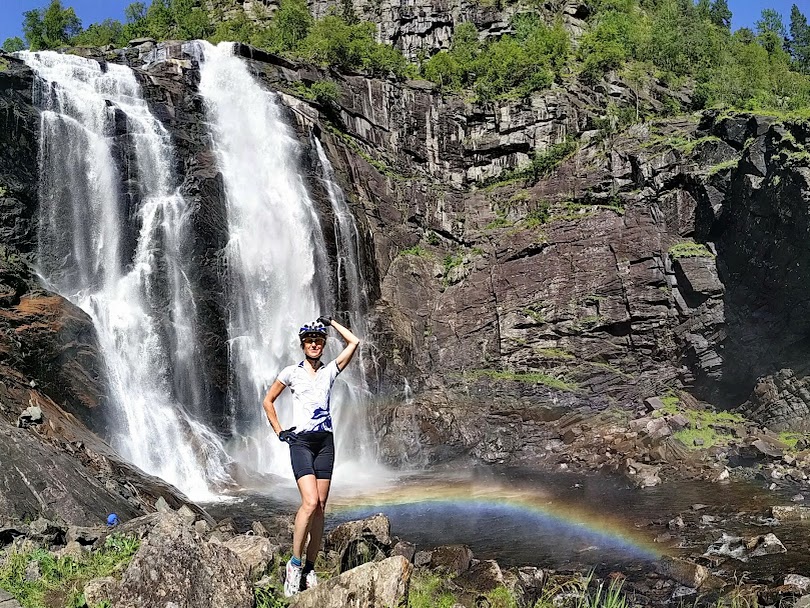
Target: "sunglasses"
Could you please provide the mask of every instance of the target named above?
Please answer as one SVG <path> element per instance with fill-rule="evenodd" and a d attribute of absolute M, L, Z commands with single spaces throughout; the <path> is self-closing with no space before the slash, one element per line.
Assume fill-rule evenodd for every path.
<path fill-rule="evenodd" d="M 305 338 L 301 341 L 305 344 L 310 344 L 323 345 L 326 341 L 322 338 L 316 338 L 308 337 L 310 338 Z"/>

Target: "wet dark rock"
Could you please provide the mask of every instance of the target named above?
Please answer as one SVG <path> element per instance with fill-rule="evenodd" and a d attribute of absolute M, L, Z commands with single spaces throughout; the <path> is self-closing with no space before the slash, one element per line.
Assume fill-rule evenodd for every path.
<path fill-rule="evenodd" d="M 406 558 L 410 562 L 414 563 L 416 552 L 416 545 L 407 541 L 400 540 L 392 547 L 390 554 L 392 556 L 399 555 Z M 429 563 L 428 559 L 425 563 Z"/>
<path fill-rule="evenodd" d="M 642 463 L 629 459 L 626 465 L 625 474 L 627 478 L 631 480 L 636 487 L 641 488 L 653 487 L 661 483 L 661 479 L 659 475 L 661 467 Z"/>
<path fill-rule="evenodd" d="M 362 520 L 347 522 L 338 526 L 327 535 L 325 543 L 325 550 L 336 553 L 340 572 L 344 572 L 361 564 L 387 557 L 390 553 L 392 541 L 390 534 L 390 520 L 381 513 Z"/>
<path fill-rule="evenodd" d="M 430 568 L 436 570 L 440 570 L 449 574 L 456 576 L 466 572 L 470 568 L 473 555 L 469 547 L 465 545 L 446 545 L 435 548 L 431 553 Z"/>
<path fill-rule="evenodd" d="M 476 563 L 453 580 L 455 584 L 468 591 L 474 591 L 480 593 L 486 593 L 504 585 L 504 576 L 498 563 L 494 560 L 483 560 Z"/>
<path fill-rule="evenodd" d="M 788 428 L 801 428 L 801 421 L 810 416 L 810 378 L 798 378 L 792 369 L 782 369 L 778 373 L 760 378 L 747 401 L 740 406 L 740 412 L 752 420 L 774 430 L 784 430 Z"/>

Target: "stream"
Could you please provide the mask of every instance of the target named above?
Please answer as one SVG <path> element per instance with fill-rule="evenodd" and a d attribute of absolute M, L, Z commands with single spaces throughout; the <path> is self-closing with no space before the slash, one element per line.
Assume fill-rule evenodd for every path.
<path fill-rule="evenodd" d="M 697 558 L 724 533 L 747 538 L 773 532 L 784 544 L 788 553 L 752 558 L 746 562 L 729 558 L 719 566 L 727 576 L 745 576 L 750 580 L 773 581 L 790 572 L 805 574 L 810 570 L 810 543 L 807 537 L 807 522 L 777 522 L 770 518 L 770 506 L 794 504 L 790 498 L 768 490 L 765 482 L 670 482 L 652 488 L 636 489 L 624 477 L 602 474 L 542 473 L 518 469 L 477 468 L 445 469 L 395 474 L 381 472 L 363 475 L 337 470 L 327 509 L 327 531 L 344 522 L 383 512 L 391 520 L 392 534 L 416 544 L 419 550 L 449 544 L 467 544 L 478 559 L 495 559 L 503 566 L 529 565 L 560 570 L 620 571 L 629 576 L 642 575 L 653 570 L 653 562 L 663 555 Z M 298 505 L 298 492 L 289 482 L 268 495 L 250 489 L 236 495 L 236 502 L 206 504 L 206 509 L 216 518 L 231 517 L 239 529 L 249 529 L 251 522 L 267 516 L 294 513 Z M 684 526 L 667 524 L 680 515 Z"/>

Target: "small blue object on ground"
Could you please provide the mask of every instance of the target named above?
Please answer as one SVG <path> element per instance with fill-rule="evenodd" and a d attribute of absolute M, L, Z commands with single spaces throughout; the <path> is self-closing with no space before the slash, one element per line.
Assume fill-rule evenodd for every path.
<path fill-rule="evenodd" d="M 114 513 L 112 513 L 108 515 L 107 520 L 107 525 L 110 526 L 114 526 L 119 524 L 120 522 L 118 516 Z"/>

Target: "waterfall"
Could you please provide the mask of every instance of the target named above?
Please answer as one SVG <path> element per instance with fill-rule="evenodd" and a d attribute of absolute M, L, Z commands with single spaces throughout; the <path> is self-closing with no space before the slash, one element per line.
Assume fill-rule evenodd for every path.
<path fill-rule="evenodd" d="M 218 437 L 194 417 L 203 402 L 192 287 L 189 282 L 186 230 L 189 211 L 178 190 L 172 166 L 173 152 L 167 131 L 150 113 L 134 74 L 129 68 L 51 52 L 23 53 L 19 56 L 39 75 L 33 96 L 41 112 L 38 271 L 47 285 L 83 309 L 94 321 L 106 369 L 115 413 L 109 442 L 125 457 L 145 471 L 165 479 L 196 499 L 211 498 L 219 485 L 228 479 L 225 469 L 227 458 Z"/>
<path fill-rule="evenodd" d="M 370 334 L 367 321 L 368 303 L 367 281 L 363 275 L 360 250 L 361 240 L 356 221 L 350 210 L 344 194 L 337 181 L 333 167 L 327 156 L 319 139 L 312 134 L 310 138 L 317 155 L 321 171 L 321 180 L 329 198 L 332 212 L 334 237 L 337 249 L 336 279 L 338 296 L 346 306 L 346 313 L 352 326 L 366 341 L 366 346 L 358 357 L 367 357 L 372 350 L 369 346 Z M 356 381 L 352 384 L 355 388 L 352 394 L 347 396 L 354 406 L 341 411 L 336 424 L 353 429 L 351 441 L 345 443 L 344 436 L 337 435 L 337 449 L 348 457 L 366 463 L 375 460 L 374 444 L 365 411 L 369 406 L 369 392 L 366 374 L 367 362 L 362 360 L 349 369 Z"/>
<path fill-rule="evenodd" d="M 229 241 L 226 252 L 230 313 L 228 324 L 231 372 L 230 403 L 234 440 L 229 449 L 234 459 L 252 469 L 292 478 L 287 447 L 274 437 L 261 406 L 262 398 L 283 367 L 303 359 L 297 336 L 298 327 L 324 313 L 332 313 L 340 295 L 350 309 L 338 318 L 365 339 L 366 285 L 359 264 L 359 233 L 319 142 L 314 142 L 320 158 L 324 185 L 332 203 L 338 249 L 337 281 L 331 281 L 332 272 L 320 223 L 300 168 L 301 145 L 285 118 L 277 94 L 262 88 L 250 72 L 247 63 L 233 54 L 233 45 L 199 42 L 202 52 L 200 91 L 210 120 L 213 145 L 224 180 L 227 202 Z M 369 453 L 372 442 L 366 423 L 367 390 L 361 362 L 355 361 L 336 382 L 333 403 L 337 456 L 336 476 L 358 464 L 368 472 L 374 460 Z M 291 420 L 289 390 L 276 402 L 282 426 Z M 324 358 L 333 359 L 345 345 L 332 329 Z"/>
<path fill-rule="evenodd" d="M 209 117 L 213 145 L 224 180 L 229 237 L 226 250 L 229 302 L 228 337 L 230 348 L 231 383 L 229 397 L 234 442 L 229 449 L 237 460 L 259 471 L 291 476 L 286 447 L 275 438 L 261 406 L 263 396 L 283 367 L 303 359 L 297 336 L 298 327 L 331 310 L 333 300 L 329 266 L 321 227 L 298 165 L 301 149 L 294 132 L 283 120 L 282 109 L 275 94 L 262 88 L 249 72 L 247 64 L 233 54 L 231 43 L 213 46 L 201 41 L 204 58 L 201 68 L 200 90 Z M 288 390 L 277 403 L 282 425 L 290 421 Z M 326 359 L 337 356 L 339 337 L 327 342 Z"/>

